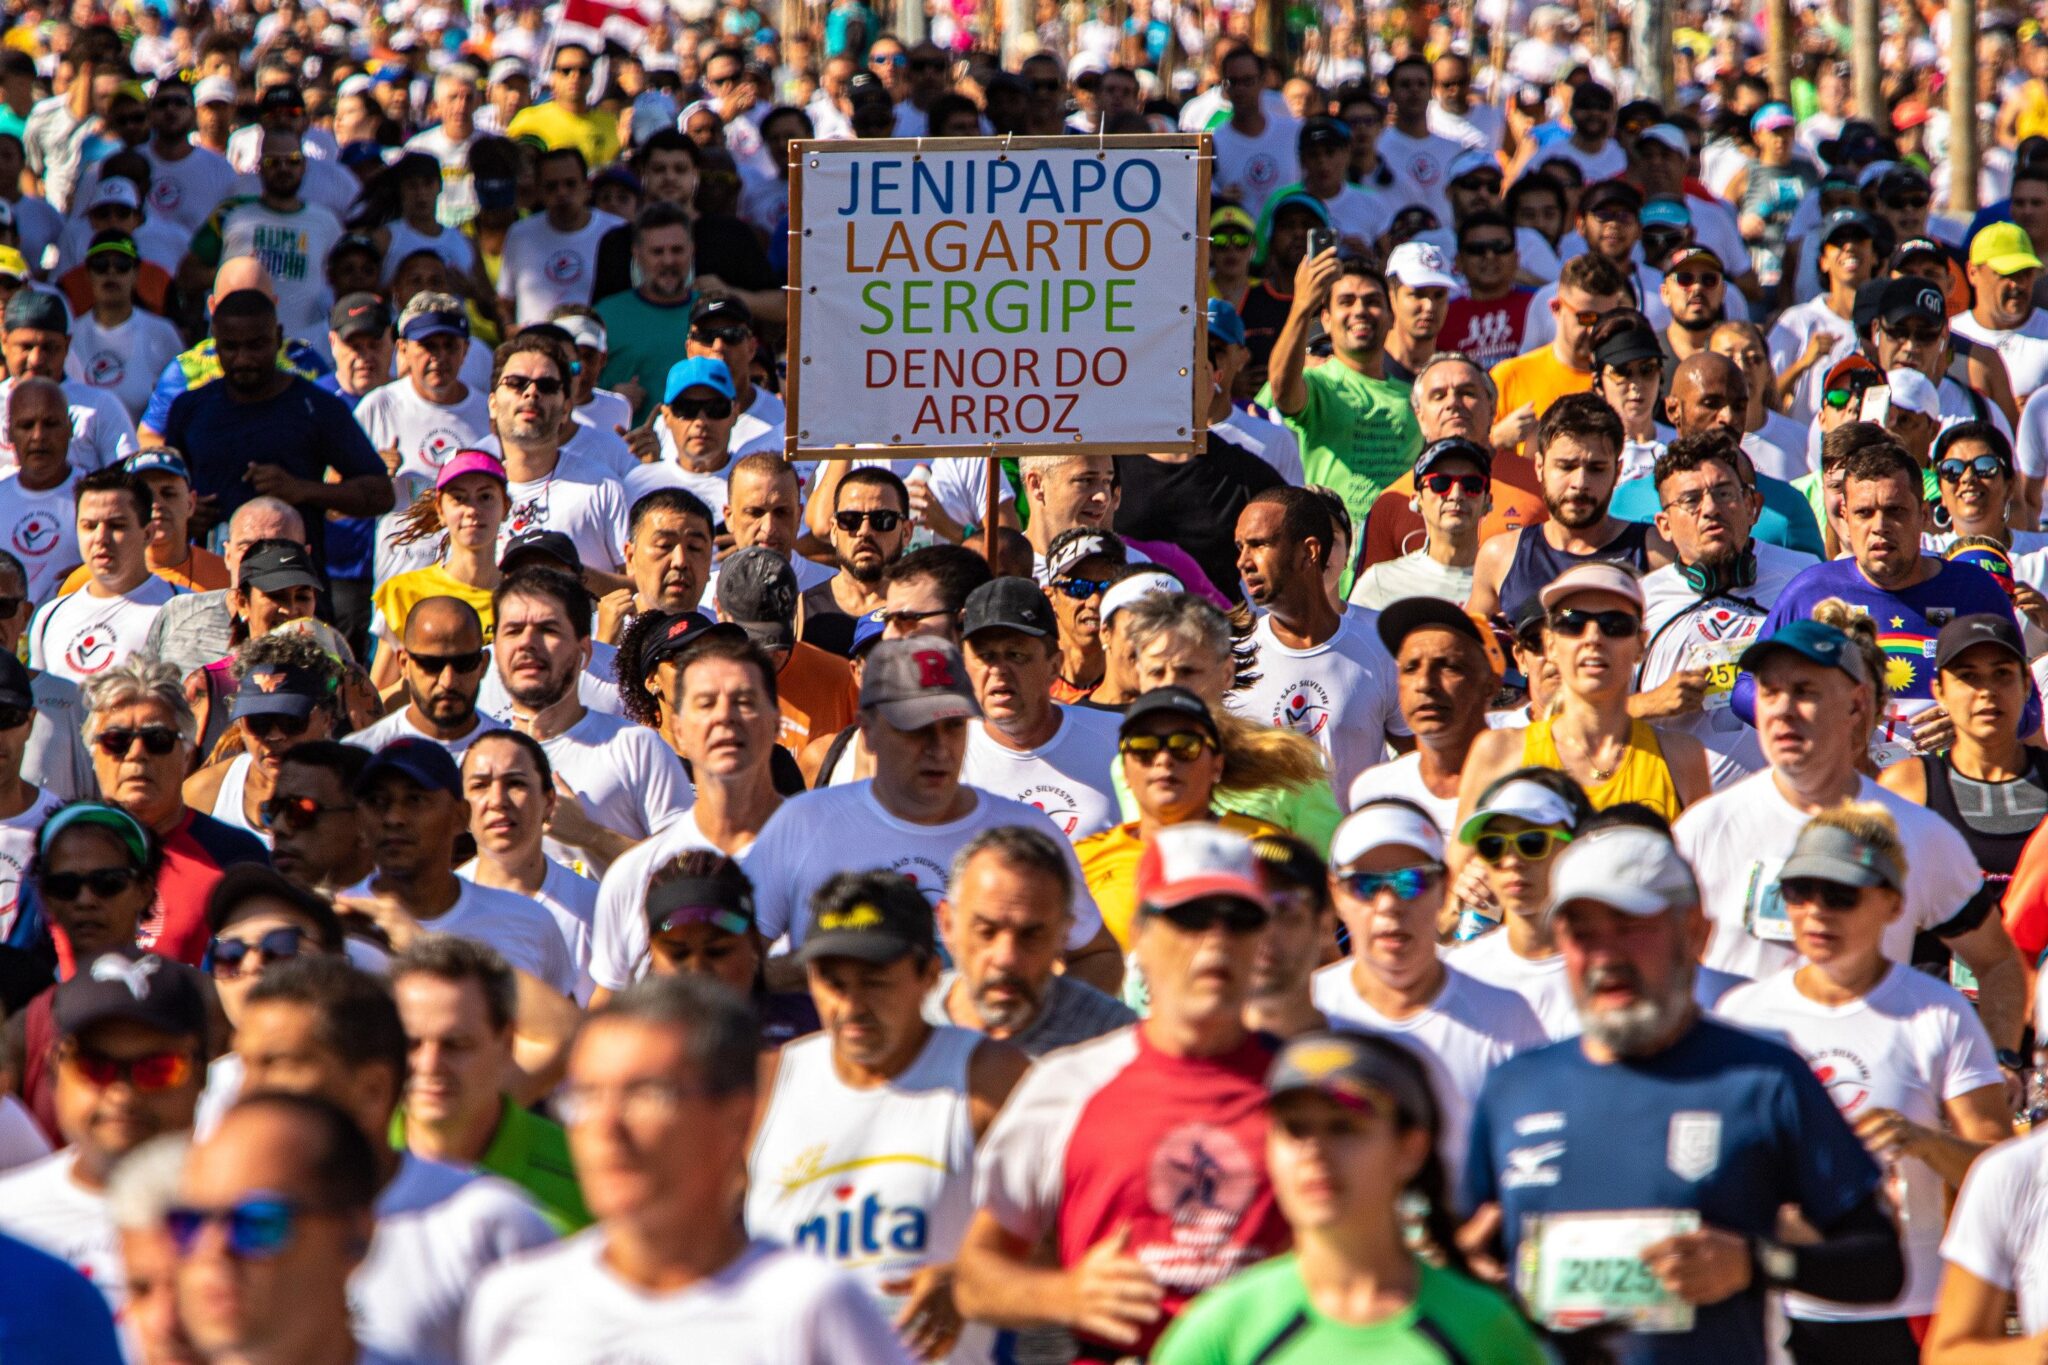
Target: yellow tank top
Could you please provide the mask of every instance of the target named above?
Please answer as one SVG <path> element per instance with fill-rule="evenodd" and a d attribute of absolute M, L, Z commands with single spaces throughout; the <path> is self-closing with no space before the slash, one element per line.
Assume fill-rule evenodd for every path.
<path fill-rule="evenodd" d="M 2048 136 L 2048 86 L 2038 80 L 2029 80 L 2022 88 L 2020 94 L 2020 110 L 2015 120 L 2015 136 L 2022 140 L 2031 136 Z"/>
<path fill-rule="evenodd" d="M 1625 757 L 1611 779 L 1584 789 L 1596 811 L 1634 801 L 1656 811 L 1668 821 L 1676 820 L 1682 805 L 1654 729 L 1642 720 L 1633 720 Z M 1523 765 L 1565 770 L 1555 743 L 1549 718 L 1534 722 L 1524 731 Z"/>

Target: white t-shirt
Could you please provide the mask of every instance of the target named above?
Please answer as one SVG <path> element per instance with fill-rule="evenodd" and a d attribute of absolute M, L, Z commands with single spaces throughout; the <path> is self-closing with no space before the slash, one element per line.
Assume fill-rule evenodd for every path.
<path fill-rule="evenodd" d="M 1349 600 L 1352 605 L 1378 611 L 1403 598 L 1417 596 L 1435 597 L 1461 606 L 1469 598 L 1475 575 L 1474 567 L 1442 564 L 1431 557 L 1424 546 L 1425 532 L 1415 533 L 1416 549 L 1400 557 L 1367 566 L 1354 581 Z"/>
<path fill-rule="evenodd" d="M 125 1305 L 125 1271 L 117 1233 L 104 1194 L 88 1190 L 73 1179 L 71 1172 L 78 1155 L 75 1148 L 69 1147 L 0 1175 L 0 1231 L 38 1248 L 72 1266 L 94 1283 L 117 1316 Z"/>
<path fill-rule="evenodd" d="M 1257 220 L 1266 201 L 1275 191 L 1300 179 L 1297 145 L 1301 125 L 1291 119 L 1267 113 L 1265 130 L 1256 137 L 1245 134 L 1226 121 L 1211 130 L 1214 159 L 1213 193 L 1219 197 L 1232 197 Z"/>
<path fill-rule="evenodd" d="M 1811 421 L 1816 412 L 1820 388 L 1829 369 L 1855 349 L 1855 331 L 1852 321 L 1837 316 L 1829 307 L 1825 293 L 1785 308 L 1768 334 L 1767 343 L 1774 372 L 1782 374 L 1799 360 L 1814 333 L 1823 331 L 1834 337 L 1834 344 L 1808 369 L 1791 399 L 1791 416 L 1802 423 Z"/>
<path fill-rule="evenodd" d="M 0 1172 L 11 1171 L 47 1157 L 52 1150 L 26 1106 L 11 1093 L 0 1097 Z"/>
<path fill-rule="evenodd" d="M 1465 113 L 1457 114 L 1443 108 L 1440 102 L 1432 100 L 1428 109 L 1427 124 L 1431 133 L 1451 139 L 1469 148 L 1491 152 L 1499 150 L 1505 128 L 1504 114 L 1498 107 L 1476 101 L 1469 103 Z"/>
<path fill-rule="evenodd" d="M 1806 426 L 1767 408 L 1762 426 L 1756 431 L 1745 433 L 1741 438 L 1741 446 L 1761 474 L 1787 482 L 1817 471 L 1817 465 L 1808 458 L 1808 430 Z"/>
<path fill-rule="evenodd" d="M 652 871 L 689 852 L 719 852 L 718 847 L 702 834 L 692 809 L 656 835 L 627 850 L 604 873 L 598 886 L 592 931 L 592 950 L 589 971 L 596 984 L 616 993 L 646 974 L 650 965 L 646 894 Z"/>
<path fill-rule="evenodd" d="M 604 211 L 592 209 L 584 227 L 566 233 L 553 228 L 545 214 L 535 214 L 514 224 L 505 237 L 498 287 L 501 295 L 513 299 L 519 324 L 546 320 L 553 308 L 563 304 L 590 304 L 595 281 L 599 240 L 610 230 L 622 225 L 622 220 Z"/>
<path fill-rule="evenodd" d="M 573 727 L 541 743 L 556 774 L 567 782 L 594 821 L 632 839 L 644 839 L 678 821 L 694 802 L 694 789 L 677 756 L 654 730 L 596 711 L 588 711 Z M 588 857 L 550 838 L 543 845 L 548 856 L 587 876 L 596 877 L 603 869 Z"/>
<path fill-rule="evenodd" d="M 399 1171 L 375 1201 L 376 1226 L 367 1256 L 349 1279 L 348 1293 L 352 1321 L 359 1341 L 366 1348 L 415 1365 L 458 1365 L 462 1360 L 462 1319 L 479 1277 L 498 1262 L 554 1240 L 548 1223 L 517 1188 L 502 1179 L 401 1153 Z"/>
<path fill-rule="evenodd" d="M 1950 327 L 1954 333 L 1996 351 L 2005 363 L 2015 399 L 2024 405 L 2036 391 L 2048 384 L 2048 313 L 2036 308 L 2017 329 L 1994 330 L 1978 322 L 1968 311 L 1951 316 Z"/>
<path fill-rule="evenodd" d="M 1974 1090 L 2004 1084 L 1991 1040 L 1970 1003 L 1950 985 L 1901 963 L 1863 997 L 1840 1007 L 1829 1007 L 1804 996 L 1795 985 L 1796 968 L 1732 989 L 1715 1011 L 1730 1022 L 1777 1038 L 1805 1058 L 1846 1120 L 1852 1123 L 1871 1110 L 1892 1109 L 1913 1122 L 1939 1131 L 1944 1125 L 1944 1103 Z M 1833 1322 L 1867 1321 L 1932 1314 L 1940 1275 L 1940 1238 L 1945 1215 L 1943 1178 L 1917 1158 L 1905 1157 L 1896 1163 L 1904 1195 L 1900 1232 L 1906 1264 L 1906 1283 L 1900 1296 L 1889 1304 L 1848 1306 L 1790 1293 L 1784 1302 L 1792 1318 Z"/>
<path fill-rule="evenodd" d="M 2041 478 L 2048 475 L 2048 401 L 2037 403 L 2027 400 L 2021 411 L 2014 447 L 2015 464 L 2020 473 L 2030 478 Z"/>
<path fill-rule="evenodd" d="M 811 791 L 784 802 L 740 859 L 754 882 L 757 923 L 764 938 L 771 941 L 787 934 L 792 951 L 804 942 L 812 894 L 838 871 L 888 870 L 909 877 L 934 909 L 945 894 L 954 854 L 973 836 L 989 828 L 1021 824 L 1056 836 L 1061 834 L 1044 812 L 994 794 L 963 787 L 976 797 L 975 807 L 960 819 L 937 825 L 914 824 L 890 814 L 872 794 L 873 779 Z M 1074 881 L 1073 919 L 1066 942 L 1070 949 L 1085 945 L 1101 931 L 1101 918 L 1072 849 L 1061 836 L 1060 844 Z"/>
<path fill-rule="evenodd" d="M 19 814 L 0 820 L 0 939 L 4 939 L 14 928 L 22 891 L 28 880 L 28 870 L 36 848 L 36 836 L 43 823 L 64 804 L 63 799 L 37 786 L 30 801 Z M 8 1146 L 5 1134 L 6 1115 L 0 1112 L 0 1171 L 14 1163 L 7 1162 Z"/>
<path fill-rule="evenodd" d="M 1519 1052 L 1546 1044 L 1550 1039 L 1532 1007 L 1517 993 L 1486 984 L 1448 965 L 1439 995 L 1426 1008 L 1404 1019 L 1390 1019 L 1364 1001 L 1352 979 L 1355 962 L 1345 959 L 1316 971 L 1311 980 L 1312 1000 L 1335 1028 L 1383 1035 L 1409 1048 L 1427 1067 L 1441 1112 L 1439 1152 L 1455 1190 L 1463 1168 L 1473 1107 L 1488 1071 Z"/>
<path fill-rule="evenodd" d="M 758 1241 L 716 1275 L 669 1294 L 654 1294 L 620 1280 L 603 1258 L 607 1240 L 601 1226 L 497 1268 L 477 1286 L 463 1332 L 467 1360 L 495 1365 L 615 1365 L 619 1362 L 672 1360 L 678 1356 L 725 1365 L 910 1365 L 899 1338 L 850 1275 L 820 1259 Z"/>
<path fill-rule="evenodd" d="M 475 447 L 493 431 L 485 392 L 470 387 L 460 401 L 446 405 L 432 402 L 422 396 L 410 378 L 401 378 L 365 394 L 355 409 L 356 420 L 379 452 L 396 447 L 401 454 L 399 473 L 419 476 L 430 483 L 438 476 L 441 466 L 458 450 Z"/>
<path fill-rule="evenodd" d="M 1958 1195 L 1940 1250 L 1944 1260 L 1971 1273 L 1986 1283 L 2013 1293 L 2022 1335 L 2033 1336 L 2048 1328 L 2048 1129 L 2038 1129 L 2027 1136 L 1999 1144 L 1983 1153 L 1972 1165 Z"/>
<path fill-rule="evenodd" d="M 1581 169 L 1587 184 L 1621 175 L 1627 168 L 1627 155 L 1614 139 L 1609 138 L 1596 150 L 1589 152 L 1580 147 L 1574 139 L 1568 138 L 1544 148 L 1539 155 L 1539 161 L 1569 160 Z M 1739 263 L 1728 262 L 1731 267 Z"/>
<path fill-rule="evenodd" d="M 433 932 L 453 935 L 485 943 L 496 949 L 511 965 L 569 996 L 573 991 L 576 973 L 568 945 L 551 915 L 526 897 L 459 878 L 458 898 L 451 908 L 439 916 L 420 923 Z M 344 896 L 372 898 L 372 876 L 351 887 Z"/>
<path fill-rule="evenodd" d="M 780 431 L 764 433 L 745 445 L 729 445 L 727 461 L 712 470 L 700 470 L 682 465 L 672 434 L 665 421 L 657 423 L 655 429 L 659 453 L 653 461 L 635 464 L 623 477 L 625 500 L 628 510 L 646 494 L 665 488 L 681 488 L 700 498 L 710 511 L 714 525 L 723 525 L 730 473 L 739 461 L 755 453 L 781 454 L 784 439 Z"/>
<path fill-rule="evenodd" d="M 68 471 L 64 482 L 53 488 L 34 492 L 21 486 L 19 469 L 0 477 L 0 543 L 21 562 L 27 573 L 27 597 L 32 604 L 48 602 L 68 571 L 82 562 L 76 534 L 75 472 Z"/>
<path fill-rule="evenodd" d="M 617 652 L 615 646 L 592 640 L 592 657 L 577 677 L 579 699 L 590 710 L 616 717 L 624 717 L 624 708 L 614 671 Z M 477 698 L 477 712 L 511 729 L 514 705 L 506 690 L 494 658 L 486 673 Z"/>
<path fill-rule="evenodd" d="M 562 532 L 574 543 L 585 567 L 614 572 L 622 571 L 629 504 L 618 480 L 566 451 L 559 453 L 554 471 L 539 479 L 508 484 L 511 509 L 500 530 L 499 554 L 515 535 L 531 530 L 544 529 Z"/>
<path fill-rule="evenodd" d="M 752 387 L 752 397 L 746 410 L 736 419 L 729 438 L 729 446 L 735 453 L 754 448 L 754 443 L 765 436 L 772 436 L 774 445 L 763 448 L 778 449 L 785 438 L 787 416 L 785 401 L 758 384 Z"/>
<path fill-rule="evenodd" d="M 30 622 L 30 666 L 80 683 L 122 661 L 143 645 L 159 608 L 175 594 L 170 582 L 151 574 L 127 594 L 110 598 L 96 595 L 91 584 L 42 605 Z"/>
<path fill-rule="evenodd" d="M 1117 757 L 1120 716 L 1091 708 L 1054 705 L 1061 724 L 1047 744 L 1023 752 L 1002 746 L 987 733 L 986 722 L 970 723 L 961 782 L 1042 810 L 1069 841 L 1077 841 L 1120 822 L 1119 806 L 1109 777 Z"/>
<path fill-rule="evenodd" d="M 141 417 L 159 373 L 184 349 L 181 336 L 166 319 L 138 308 L 124 322 L 110 328 L 99 323 L 90 309 L 72 319 L 70 348 L 66 364 L 67 374 L 115 399 L 133 422 Z"/>
<path fill-rule="evenodd" d="M 437 205 L 437 216 L 446 226 L 459 227 L 474 217 L 478 208 L 472 175 L 468 168 L 469 149 L 480 134 L 480 130 L 459 141 L 450 136 L 442 124 L 415 135 L 406 144 L 407 150 L 423 152 L 441 161 L 443 178 Z"/>
<path fill-rule="evenodd" d="M 445 740 L 423 730 L 411 719 L 409 703 L 392 712 L 366 727 L 343 737 L 343 742 L 375 752 L 399 738 L 419 738 L 438 743 L 447 750 L 459 765 L 471 745 L 484 734 L 506 728 L 495 718 L 478 711 L 475 726 L 465 735 L 453 740 Z"/>
<path fill-rule="evenodd" d="M 1638 673 L 1637 692 L 1653 691 L 1681 668 L 1719 668 L 1703 711 L 1659 721 L 1659 727 L 1691 733 L 1707 748 L 1712 784 L 1718 789 L 1764 767 L 1755 729 L 1738 718 L 1729 704 L 1740 656 L 1755 639 L 1766 616 L 1786 586 L 1798 573 L 1817 562 L 1810 555 L 1762 542 L 1753 542 L 1758 571 L 1756 583 L 1728 594 L 1704 599 L 1687 586 L 1675 565 L 1653 570 L 1640 580 L 1646 603 L 1644 626 L 1651 642 Z"/>
<path fill-rule="evenodd" d="M 1777 885 L 1779 871 L 1811 817 L 1781 794 L 1773 770 L 1765 769 L 1687 808 L 1673 827 L 1677 847 L 1695 871 L 1714 932 L 1702 962 L 1754 980 L 1795 965 L 1800 959 L 1790 944 L 1791 930 Z M 1909 870 L 1902 915 L 1887 927 L 1882 944 L 1887 958 L 1908 963 L 1915 934 L 1949 922 L 1982 887 L 1982 873 L 1963 837 L 1938 814 L 1896 796 L 1863 776 L 1852 800 L 1883 803 L 1899 828 Z"/>
<path fill-rule="evenodd" d="M 149 162 L 151 175 L 145 208 L 150 221 L 169 221 L 190 236 L 196 233 L 222 201 L 235 191 L 238 175 L 225 157 L 192 143 L 190 152 L 173 162 L 157 153 L 153 140 L 137 148 Z"/>
<path fill-rule="evenodd" d="M 1368 801 L 1386 797 L 1397 797 L 1415 802 L 1428 812 L 1448 842 L 1456 837 L 1458 799 L 1456 793 L 1441 799 L 1429 791 L 1422 781 L 1419 752 L 1410 752 L 1361 771 L 1348 788 L 1347 810 L 1354 810 Z"/>
<path fill-rule="evenodd" d="M 1306 482 L 1301 462 L 1299 440 L 1293 430 L 1281 423 L 1273 422 L 1243 407 L 1234 407 L 1224 421 L 1212 424 L 1209 430 L 1254 453 L 1271 466 L 1288 485 L 1301 486 Z"/>
<path fill-rule="evenodd" d="M 1359 773 L 1384 759 L 1388 733 L 1407 734 L 1407 727 L 1399 712 L 1394 663 L 1376 635 L 1376 613 L 1357 608 L 1342 616 L 1337 632 L 1322 644 L 1306 650 L 1289 649 L 1276 638 L 1270 616 L 1260 616 L 1253 633 L 1259 681 L 1227 695 L 1225 705 L 1239 716 L 1297 731 L 1315 742 L 1329 759 L 1333 790 L 1346 793 Z"/>
<path fill-rule="evenodd" d="M 1427 208 L 1434 214 L 1440 227 L 1453 223 L 1446 191 L 1449 166 L 1466 148 L 1454 139 L 1429 133 L 1413 138 L 1390 124 L 1381 133 L 1376 144 L 1377 155 L 1394 176 L 1395 184 L 1385 193 L 1390 209 L 1389 220 L 1402 209 L 1416 204 Z"/>
<path fill-rule="evenodd" d="M 1320 199 L 1330 217 L 1332 225 L 1340 239 L 1354 238 L 1370 247 L 1391 224 L 1395 214 L 1402 205 L 1395 194 L 1346 183 L 1334 198 Z"/>
<path fill-rule="evenodd" d="M 1516 993 L 1529 1004 L 1551 1040 L 1577 1037 L 1582 1029 L 1561 953 L 1534 960 L 1523 958 L 1513 951 L 1505 925 L 1446 951 L 1446 961 L 1456 969 L 1481 982 Z"/>
<path fill-rule="evenodd" d="M 331 299 L 325 276 L 325 262 L 345 231 L 333 210 L 314 202 L 303 202 L 301 208 L 291 213 L 278 212 L 253 199 L 229 210 L 222 219 L 220 260 L 255 255 L 269 271 L 276 288 L 279 322 L 286 336 L 325 340 Z"/>
<path fill-rule="evenodd" d="M 574 995 L 579 1005 L 588 1003 L 593 985 L 589 972 L 592 927 L 599 883 L 579 875 L 551 858 L 547 860 L 541 888 L 530 899 L 550 914 L 567 947 L 576 978 Z M 474 882 L 479 861 L 473 858 L 455 869 L 458 877 Z"/>

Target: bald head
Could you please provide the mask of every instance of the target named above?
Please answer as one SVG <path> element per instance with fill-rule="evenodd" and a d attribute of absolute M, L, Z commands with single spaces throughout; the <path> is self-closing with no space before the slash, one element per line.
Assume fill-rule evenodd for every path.
<path fill-rule="evenodd" d="M 242 290 L 254 290 L 270 298 L 274 304 L 278 296 L 270 271 L 254 256 L 240 256 L 222 262 L 217 270 L 215 283 L 209 298 L 209 306 L 217 305 L 230 294 Z"/>
<path fill-rule="evenodd" d="M 229 519 L 229 540 L 288 539 L 303 543 L 306 539 L 306 528 L 301 514 L 292 505 L 274 497 L 260 496 L 243 503 Z"/>
<path fill-rule="evenodd" d="M 37 376 L 17 381 L 8 400 L 6 415 L 7 436 L 26 479 L 36 488 L 47 487 L 62 479 L 72 435 L 68 399 L 56 382 Z"/>
<path fill-rule="evenodd" d="M 1675 370 L 1666 404 L 1667 416 L 1682 437 L 1718 429 L 1726 430 L 1739 437 L 1743 433 L 1748 401 L 1747 383 L 1740 367 L 1728 357 L 1708 350 L 1683 359 Z"/>
<path fill-rule="evenodd" d="M 469 652 L 481 649 L 484 644 L 480 616 L 470 604 L 454 597 L 441 596 L 424 599 L 415 605 L 405 620 L 401 643 L 408 652 L 419 651 L 432 654 Z"/>

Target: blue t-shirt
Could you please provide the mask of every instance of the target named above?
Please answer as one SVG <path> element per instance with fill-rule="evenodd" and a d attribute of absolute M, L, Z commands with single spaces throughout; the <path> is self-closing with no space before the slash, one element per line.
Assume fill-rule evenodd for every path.
<path fill-rule="evenodd" d="M 61 1260 L 16 1239 L 0 1233 L 0 1359 L 11 1365 L 120 1365 L 123 1359 L 110 1310 L 103 1295 L 79 1272 Z"/>
<path fill-rule="evenodd" d="M 1649 1058 L 1595 1065 L 1575 1038 L 1515 1056 L 1490 1073 L 1475 1104 L 1460 1208 L 1499 1202 L 1511 1266 L 1528 1216 L 1542 1213 L 1669 1209 L 1698 1211 L 1702 1224 L 1746 1237 L 1773 1234 L 1781 1205 L 1796 1204 L 1810 1224 L 1824 1232 L 1873 1195 L 1880 1172 L 1801 1057 L 1775 1042 L 1702 1018 L 1675 1045 Z M 1741 1365 L 1765 1361 L 1764 1289 L 1755 1283 L 1736 1297 L 1698 1309 L 1691 1333 L 1621 1335 L 1614 1343 L 1620 1365 Z"/>
<path fill-rule="evenodd" d="M 1752 531 L 1756 540 L 1808 554 L 1819 560 L 1826 557 L 1825 546 L 1808 500 L 1791 484 L 1759 473 L 1756 480 L 1765 505 Z M 1661 507 L 1653 477 L 1644 476 L 1619 483 L 1611 497 L 1609 511 L 1615 518 L 1650 524 Z"/>
<path fill-rule="evenodd" d="M 377 517 L 349 518 L 329 518 L 326 529 L 328 574 L 331 579 L 367 580 L 373 576 Z M 333 394 L 353 412 L 365 395 L 350 395 L 340 389 L 338 376 L 331 371 L 312 381 L 324 391 Z"/>
<path fill-rule="evenodd" d="M 163 433 L 166 443 L 185 452 L 196 496 L 212 496 L 223 521 L 257 493 L 245 477 L 251 463 L 275 464 L 301 480 L 319 482 L 330 467 L 345 479 L 368 475 L 388 478 L 388 470 L 346 403 L 302 377 L 290 376 L 284 389 L 274 397 L 252 402 L 238 402 L 226 381 L 210 383 L 182 394 L 172 403 Z M 315 563 L 325 565 L 325 517 L 306 517 Z"/>

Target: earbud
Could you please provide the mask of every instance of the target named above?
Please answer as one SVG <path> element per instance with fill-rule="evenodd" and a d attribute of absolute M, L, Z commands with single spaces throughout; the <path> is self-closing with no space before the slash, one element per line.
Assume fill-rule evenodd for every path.
<path fill-rule="evenodd" d="M 1418 497 L 1411 497 L 1408 501 L 1408 509 L 1412 512 L 1419 512 L 1420 506 Z"/>

